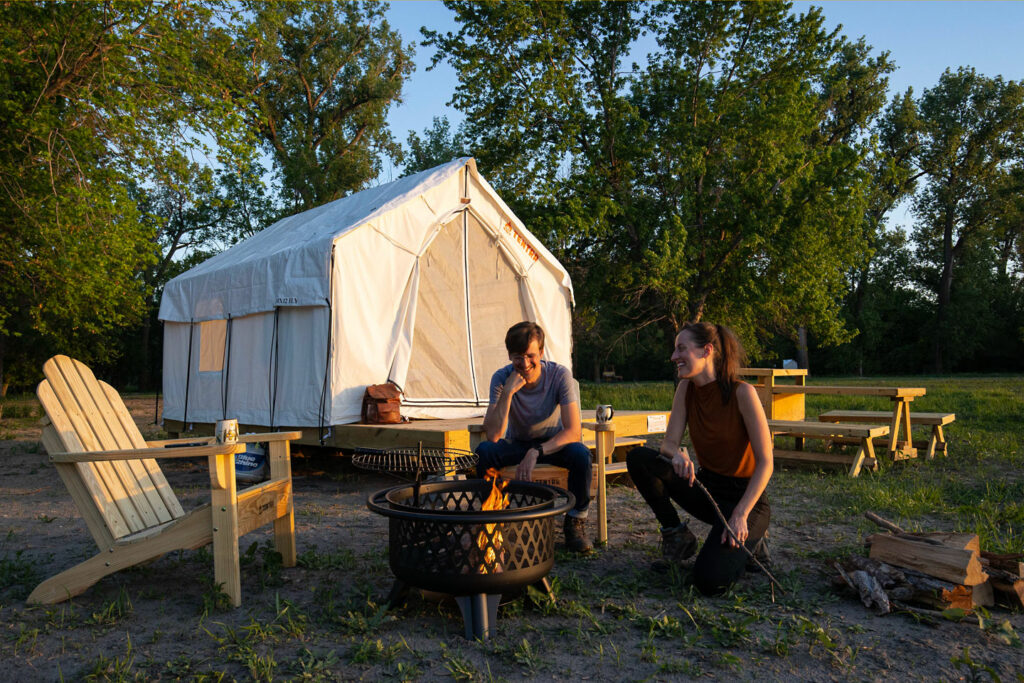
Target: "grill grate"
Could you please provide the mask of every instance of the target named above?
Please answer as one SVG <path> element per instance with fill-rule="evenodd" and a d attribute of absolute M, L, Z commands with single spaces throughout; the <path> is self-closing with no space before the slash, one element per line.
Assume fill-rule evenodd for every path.
<path fill-rule="evenodd" d="M 467 450 L 438 447 L 407 447 L 384 449 L 357 449 L 352 456 L 352 463 L 361 469 L 398 474 L 444 474 L 452 471 L 470 469 L 477 465 L 477 455 Z"/>

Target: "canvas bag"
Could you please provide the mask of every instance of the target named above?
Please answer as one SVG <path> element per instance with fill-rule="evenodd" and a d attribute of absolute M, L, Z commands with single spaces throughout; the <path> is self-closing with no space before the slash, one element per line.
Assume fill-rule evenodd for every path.
<path fill-rule="evenodd" d="M 361 415 L 363 424 L 395 424 L 403 421 L 400 411 L 401 403 L 401 391 L 395 384 L 389 383 L 367 386 L 363 399 Z"/>

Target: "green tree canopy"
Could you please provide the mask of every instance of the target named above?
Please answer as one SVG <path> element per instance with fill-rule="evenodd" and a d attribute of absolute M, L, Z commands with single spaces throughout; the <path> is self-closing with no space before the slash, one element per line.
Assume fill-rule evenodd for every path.
<path fill-rule="evenodd" d="M 428 33 L 428 42 L 459 71 L 460 84 L 452 102 L 467 114 L 466 134 L 486 173 L 570 269 L 581 296 L 576 321 L 594 325 L 576 343 L 598 338 L 605 348 L 630 331 L 655 325 L 664 339 L 685 320 L 708 317 L 737 326 L 749 342 L 807 325 L 822 338 L 838 341 L 848 336 L 837 313 L 847 289 L 846 273 L 868 257 L 864 219 L 870 178 L 861 165 L 868 151 L 866 130 L 885 102 L 886 74 L 893 68 L 885 54 L 873 56 L 868 46 L 824 29 L 819 10 L 795 16 L 789 4 L 705 2 L 646 4 L 616 3 L 448 3 L 460 20 L 460 30 L 449 34 Z M 625 66 L 630 48 L 643 30 L 655 33 L 660 49 L 643 68 Z"/>
<path fill-rule="evenodd" d="M 231 40 L 223 28 L 227 21 L 208 3 L 151 2 L 143 3 L 42 2 L 0 4 L 0 92 L 0 218 L 5 226 L 0 236 L 0 375 L 6 361 L 35 366 L 39 356 L 57 349 L 91 360 L 104 359 L 116 348 L 104 336 L 139 317 L 146 288 L 137 274 L 154 260 L 153 233 L 142 219 L 129 191 L 132 179 L 161 176 L 167 148 L 201 150 L 204 138 L 213 140 L 226 155 L 246 147 L 232 99 Z"/>
<path fill-rule="evenodd" d="M 949 343 L 956 336 L 971 335 L 970 329 L 953 334 L 952 327 L 968 321 L 950 314 L 957 269 L 972 248 L 994 256 L 987 248 L 1011 227 L 1016 204 L 1008 199 L 1019 181 L 1024 154 L 1024 86 L 1017 82 L 982 76 L 969 67 L 956 70 L 946 70 L 935 87 L 925 91 L 918 104 L 922 130 L 921 143 L 916 150 L 915 161 L 926 177 L 924 189 L 915 196 L 914 211 L 918 219 L 914 236 L 920 261 L 933 266 L 934 274 L 929 284 L 936 296 L 936 329 L 944 332 L 934 336 L 934 369 L 939 372 L 948 370 Z"/>
<path fill-rule="evenodd" d="M 241 46 L 248 75 L 247 93 L 253 104 L 248 110 L 249 122 L 272 158 L 281 181 L 286 203 L 296 209 L 308 209 L 361 189 L 380 172 L 381 154 L 400 159 L 401 147 L 393 140 L 385 121 L 390 106 L 400 98 L 403 82 L 413 69 L 411 45 L 405 46 L 383 17 L 387 4 L 370 2 L 265 2 L 261 0 L 244 3 L 250 20 L 243 29 Z"/>

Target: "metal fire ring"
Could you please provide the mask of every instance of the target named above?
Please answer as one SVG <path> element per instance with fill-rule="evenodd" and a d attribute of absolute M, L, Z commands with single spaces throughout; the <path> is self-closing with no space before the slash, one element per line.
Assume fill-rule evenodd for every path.
<path fill-rule="evenodd" d="M 406 498 L 412 499 L 416 495 L 415 486 L 402 485 L 382 490 L 368 497 L 367 506 L 371 511 L 384 516 L 406 520 L 421 521 L 455 522 L 474 524 L 512 523 L 557 516 L 573 508 L 575 504 L 575 497 L 567 490 L 550 485 L 519 481 L 511 481 L 507 491 L 511 494 L 536 494 L 550 497 L 541 503 L 522 508 L 507 508 L 503 510 L 468 512 L 460 510 L 427 510 L 399 502 L 397 494 L 409 492 Z M 465 480 L 460 481 L 420 484 L 418 496 L 422 499 L 434 494 L 454 492 L 472 492 L 476 487 L 481 489 L 481 494 L 491 487 L 482 480 Z M 556 504 L 554 499 L 562 495 L 564 502 Z"/>

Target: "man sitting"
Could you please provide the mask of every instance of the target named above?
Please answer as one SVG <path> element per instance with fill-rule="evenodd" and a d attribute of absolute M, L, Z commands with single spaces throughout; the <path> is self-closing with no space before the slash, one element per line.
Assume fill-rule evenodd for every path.
<path fill-rule="evenodd" d="M 590 498 L 592 463 L 590 451 L 581 441 L 581 424 L 578 392 L 570 370 L 560 364 L 544 360 L 544 330 L 534 322 L 521 322 L 510 328 L 505 336 L 505 344 L 511 363 L 493 373 L 490 386 L 490 402 L 484 421 L 486 437 L 476 448 L 478 459 L 477 474 L 482 477 L 487 470 L 518 464 L 516 478 L 530 482 L 536 463 L 557 465 L 568 469 L 568 487 L 576 499 L 575 507 L 566 514 L 563 527 L 566 545 L 572 551 L 584 553 L 593 549 L 586 535 L 586 520 Z"/>

